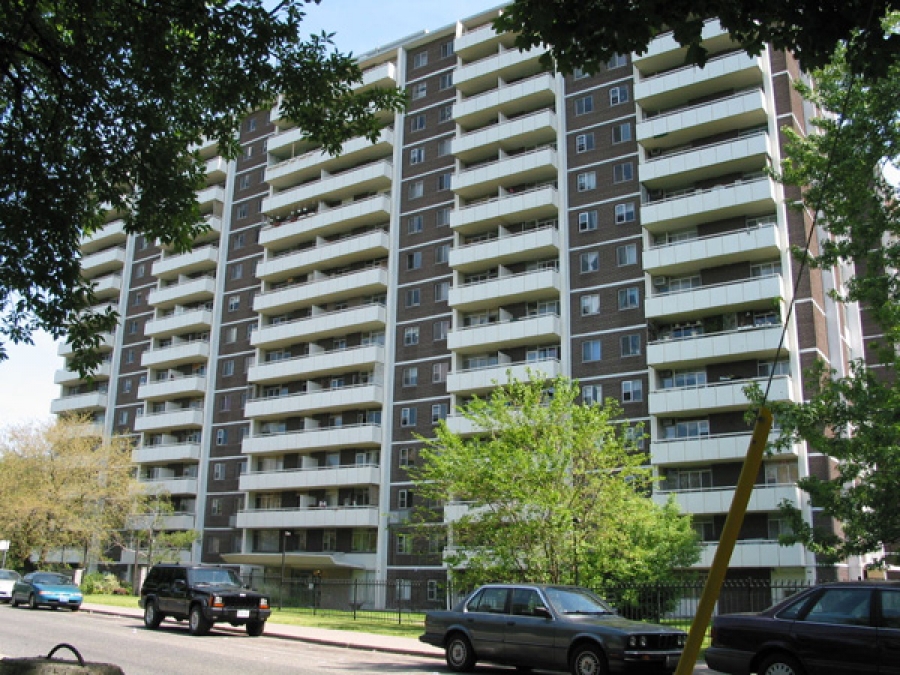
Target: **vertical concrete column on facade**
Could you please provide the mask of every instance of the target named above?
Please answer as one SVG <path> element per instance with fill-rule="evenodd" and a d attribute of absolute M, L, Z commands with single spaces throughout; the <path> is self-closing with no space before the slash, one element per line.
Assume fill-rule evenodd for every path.
<path fill-rule="evenodd" d="M 573 376 L 572 366 L 574 359 L 571 341 L 571 324 L 572 320 L 571 301 L 571 276 L 572 272 L 569 255 L 570 243 L 568 221 L 569 206 L 568 183 L 566 167 L 568 166 L 567 121 L 565 95 L 566 91 L 565 78 L 562 74 L 557 73 L 554 79 L 558 126 L 557 131 L 557 153 L 559 166 L 557 184 L 559 203 L 557 222 L 560 246 L 559 260 L 560 270 L 560 321 L 561 325 L 560 348 L 560 370 L 568 379 Z"/>
<path fill-rule="evenodd" d="M 108 438 L 113 435 L 115 402 L 118 386 L 118 382 L 122 358 L 125 329 L 123 320 L 126 315 L 131 284 L 133 261 L 135 250 L 136 237 L 132 235 L 126 238 L 125 266 L 122 273 L 123 282 L 117 309 L 120 319 L 115 329 L 111 368 L 107 396 L 107 407 L 104 413 L 103 436 Z"/>

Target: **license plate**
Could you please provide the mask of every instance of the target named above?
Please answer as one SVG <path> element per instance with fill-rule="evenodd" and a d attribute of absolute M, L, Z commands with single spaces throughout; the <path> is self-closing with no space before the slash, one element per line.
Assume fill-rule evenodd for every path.
<path fill-rule="evenodd" d="M 69 600 L 69 596 L 67 595 L 59 595 L 58 599 L 60 603 L 61 602 L 68 602 Z"/>
<path fill-rule="evenodd" d="M 237 618 L 249 618 L 250 616 L 250 611 L 245 609 L 243 610 L 238 610 L 237 613 Z"/>

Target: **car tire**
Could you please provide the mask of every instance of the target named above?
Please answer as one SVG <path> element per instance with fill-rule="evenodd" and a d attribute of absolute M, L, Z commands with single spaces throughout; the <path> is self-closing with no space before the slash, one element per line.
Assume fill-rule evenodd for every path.
<path fill-rule="evenodd" d="M 758 671 L 759 675 L 804 675 L 805 672 L 797 660 L 786 654 L 777 653 L 767 657 L 762 661 Z"/>
<path fill-rule="evenodd" d="M 604 675 L 608 672 L 606 660 L 605 656 L 600 649 L 592 645 L 585 645 L 577 648 L 573 655 L 571 663 L 571 671 L 572 675 Z"/>
<path fill-rule="evenodd" d="M 258 637 L 262 635 L 264 631 L 265 625 L 265 620 L 247 621 L 246 627 L 246 631 L 249 636 L 254 637 Z"/>
<path fill-rule="evenodd" d="M 30 609 L 34 610 L 38 608 L 38 605 L 36 600 L 36 596 L 33 594 L 29 594 L 28 603 L 29 609 Z"/>
<path fill-rule="evenodd" d="M 16 595 L 12 595 L 10 601 L 11 607 L 15 608 L 19 607 L 19 603 L 15 596 Z"/>
<path fill-rule="evenodd" d="M 159 611 L 155 601 L 150 600 L 146 602 L 144 610 L 144 624 L 147 629 L 157 629 L 161 623 L 164 617 Z"/>
<path fill-rule="evenodd" d="M 450 636 L 446 642 L 445 653 L 446 662 L 449 668 L 455 672 L 469 672 L 473 670 L 477 659 L 474 651 L 468 639 L 462 634 L 457 633 Z"/>
<path fill-rule="evenodd" d="M 73 613 L 79 611 L 80 609 L 80 605 L 75 605 L 77 606 L 71 606 L 70 608 Z"/>
<path fill-rule="evenodd" d="M 191 608 L 189 618 L 189 629 L 191 634 L 197 636 L 202 636 L 208 634 L 212 626 L 212 622 L 204 616 L 202 608 L 199 604 L 194 604 Z"/>

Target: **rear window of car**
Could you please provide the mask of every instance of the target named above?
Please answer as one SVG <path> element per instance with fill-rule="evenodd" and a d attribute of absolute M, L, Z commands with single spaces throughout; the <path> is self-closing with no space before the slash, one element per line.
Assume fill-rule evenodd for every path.
<path fill-rule="evenodd" d="M 17 572 L 9 570 L 0 570 L 0 579 L 5 580 L 19 580 L 20 576 Z"/>

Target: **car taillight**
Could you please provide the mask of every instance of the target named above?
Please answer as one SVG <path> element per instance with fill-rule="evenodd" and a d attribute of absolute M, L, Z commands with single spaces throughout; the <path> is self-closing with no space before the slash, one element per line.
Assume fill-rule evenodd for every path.
<path fill-rule="evenodd" d="M 262 609 L 268 609 L 269 607 L 269 603 L 267 598 L 260 598 L 259 604 L 259 608 Z"/>
<path fill-rule="evenodd" d="M 222 598 L 222 596 L 212 596 L 210 599 L 210 604 L 212 607 L 216 607 L 220 608 L 225 606 Z"/>

